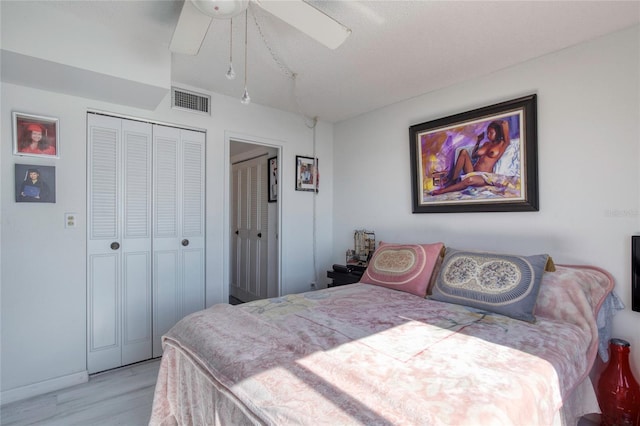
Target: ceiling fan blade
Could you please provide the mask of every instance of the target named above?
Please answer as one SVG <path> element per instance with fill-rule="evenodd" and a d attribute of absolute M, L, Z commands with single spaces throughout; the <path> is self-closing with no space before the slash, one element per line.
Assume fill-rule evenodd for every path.
<path fill-rule="evenodd" d="M 169 48 L 171 52 L 192 55 L 196 55 L 199 51 L 212 20 L 210 16 L 205 15 L 198 10 L 190 0 L 186 0 L 181 11 Z"/>
<path fill-rule="evenodd" d="M 291 0 L 287 1 L 275 0 L 254 0 L 255 3 L 265 10 L 329 48 L 334 50 L 341 45 L 351 33 L 351 30 L 329 16 L 302 0 Z"/>

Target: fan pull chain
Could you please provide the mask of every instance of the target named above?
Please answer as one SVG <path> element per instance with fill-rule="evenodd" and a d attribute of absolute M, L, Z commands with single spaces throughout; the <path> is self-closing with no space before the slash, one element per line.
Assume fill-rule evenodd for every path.
<path fill-rule="evenodd" d="M 233 48 L 233 41 L 232 43 L 233 35 L 233 20 L 231 17 L 230 22 L 230 38 L 229 59 L 229 67 L 226 73 L 226 78 L 230 80 L 234 80 L 236 76 L 236 74 L 233 67 L 232 56 Z"/>
<path fill-rule="evenodd" d="M 258 30 L 260 36 L 263 42 L 270 54 L 272 58 L 276 64 L 286 76 L 295 80 L 296 74 L 287 67 L 280 58 L 275 52 L 270 45 L 265 37 L 261 27 L 254 12 L 253 19 L 255 24 Z"/>
<path fill-rule="evenodd" d="M 249 104 L 251 100 L 247 88 L 247 64 L 248 36 L 247 38 L 248 32 L 248 8 L 245 12 L 245 54 L 244 85 L 244 92 L 240 102 L 243 104 Z"/>

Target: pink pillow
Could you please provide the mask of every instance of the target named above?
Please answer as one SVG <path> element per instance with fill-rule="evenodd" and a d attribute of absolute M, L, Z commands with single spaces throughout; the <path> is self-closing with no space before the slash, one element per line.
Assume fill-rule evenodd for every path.
<path fill-rule="evenodd" d="M 425 298 L 432 274 L 436 266 L 442 259 L 444 248 L 443 243 L 423 244 L 393 244 L 381 242 L 379 247 L 374 253 L 365 272 L 359 282 L 381 286 L 410 293 Z"/>

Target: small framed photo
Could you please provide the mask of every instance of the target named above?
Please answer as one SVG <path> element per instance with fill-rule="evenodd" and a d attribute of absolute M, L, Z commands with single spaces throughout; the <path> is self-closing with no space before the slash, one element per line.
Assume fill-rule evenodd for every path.
<path fill-rule="evenodd" d="M 268 159 L 268 203 L 277 202 L 278 196 L 278 157 L 276 156 Z"/>
<path fill-rule="evenodd" d="M 56 199 L 56 191 L 55 166 L 30 165 L 24 164 L 15 164 L 15 196 L 16 202 L 26 202 L 55 203 Z"/>
<path fill-rule="evenodd" d="M 58 118 L 15 112 L 13 112 L 13 155 L 55 158 L 59 158 L 59 133 Z"/>
<path fill-rule="evenodd" d="M 300 156 L 296 156 L 296 182 L 295 191 L 312 191 L 318 192 L 319 177 L 318 164 L 318 160 L 311 157 Z"/>

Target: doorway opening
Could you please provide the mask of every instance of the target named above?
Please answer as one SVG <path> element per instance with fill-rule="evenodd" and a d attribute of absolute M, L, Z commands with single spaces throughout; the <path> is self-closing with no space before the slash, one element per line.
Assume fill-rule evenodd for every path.
<path fill-rule="evenodd" d="M 280 172 L 274 165 L 280 164 L 281 146 L 254 140 L 248 140 L 231 136 L 228 140 L 229 145 L 228 180 L 228 195 L 226 228 L 228 232 L 227 257 L 225 264 L 227 268 L 224 301 L 235 304 L 279 296 L 281 292 L 281 246 L 279 237 L 281 226 L 281 202 L 277 189 L 277 182 Z M 269 185 L 275 182 L 275 188 Z"/>

